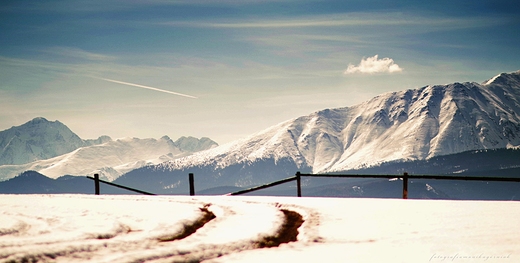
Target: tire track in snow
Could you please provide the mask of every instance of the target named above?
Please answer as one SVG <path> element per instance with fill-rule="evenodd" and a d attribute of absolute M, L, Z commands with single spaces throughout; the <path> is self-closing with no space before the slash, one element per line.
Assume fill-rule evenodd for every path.
<path fill-rule="evenodd" d="M 294 242 L 297 241 L 297 237 L 299 233 L 298 230 L 304 221 L 302 215 L 294 211 L 289 210 L 285 209 L 282 209 L 281 212 L 283 212 L 285 219 L 283 224 L 275 235 L 266 237 L 262 240 L 258 241 L 257 244 L 258 248 L 265 248 L 276 247 L 284 243 Z"/>
<path fill-rule="evenodd" d="M 198 210 L 201 210 L 201 216 L 194 220 L 183 223 L 183 227 L 175 233 L 167 235 L 130 241 L 117 240 L 117 237 L 141 231 L 133 231 L 129 226 L 119 223 L 112 231 L 103 233 L 95 233 L 87 234 L 83 239 L 75 240 L 55 240 L 45 243 L 44 242 L 33 244 L 20 245 L 3 246 L 3 251 L 0 251 L 0 261 L 13 263 L 20 262 L 66 262 L 73 258 L 76 260 L 83 258 L 86 262 L 94 254 L 103 250 L 110 250 L 116 252 L 122 252 L 134 250 L 145 249 L 152 247 L 157 243 L 183 239 L 194 233 L 208 222 L 216 217 L 208 208 L 211 204 L 207 204 Z M 23 224 L 24 227 L 17 227 L 4 230 L 5 235 L 15 235 L 20 232 L 19 228 L 27 229 L 31 227 L 27 224 Z"/>
<path fill-rule="evenodd" d="M 299 230 L 299 241 L 306 243 L 320 243 L 324 241 L 323 237 L 321 237 L 317 228 L 321 223 L 320 217 L 320 213 L 313 209 L 299 205 L 295 204 L 282 204 L 277 202 L 273 204 L 281 210 L 288 210 L 293 211 L 303 216 L 303 222 Z"/>
<path fill-rule="evenodd" d="M 189 262 L 199 262 L 249 250 L 276 247 L 289 242 L 297 242 L 305 219 L 298 211 L 303 211 L 295 207 L 283 207 L 275 203 L 225 199 L 212 201 L 211 205 L 196 199 L 187 200 L 171 200 L 167 202 L 181 203 L 200 207 L 193 210 L 199 210 L 200 214 L 190 220 L 175 221 L 175 224 L 169 223 L 164 215 L 158 215 L 158 221 L 143 221 L 136 226 L 132 223 L 135 218 L 127 218 L 120 213 L 113 228 L 101 227 L 94 223 L 95 229 L 106 229 L 105 232 L 78 232 L 87 234 L 71 239 L 74 235 L 61 240 L 57 238 L 47 239 L 32 235 L 14 242 L 4 239 L 4 246 L 0 248 L 0 262 L 145 262 L 170 262 L 174 261 Z M 63 232 L 62 226 L 72 222 L 51 213 L 46 215 L 58 220 L 50 225 L 39 229 L 55 229 Z M 18 227 L 14 221 L 11 226 L 4 229 L 7 236 L 16 235 L 16 231 L 11 231 Z M 87 213 L 96 218 L 99 212 L 93 210 Z M 183 226 L 174 231 L 167 226 Z M 98 215 L 108 218 L 113 212 Z M 169 234 L 159 234 L 162 230 L 172 232 Z M 146 205 L 154 205 L 160 198 Z M 150 223 L 159 225 L 150 228 Z M 100 222 L 106 224 L 114 220 Z M 20 244 L 27 239 L 28 244 Z M 40 218 L 47 223 L 47 218 Z M 72 226 L 82 226 L 77 223 Z"/>
<path fill-rule="evenodd" d="M 225 244 L 218 244 L 214 245 L 204 244 L 186 250 L 182 249 L 160 253 L 152 253 L 152 255 L 135 258 L 130 262 L 152 262 L 156 263 L 169 262 L 200 262 L 217 258 L 223 256 L 248 250 L 277 247 L 283 244 L 298 241 L 298 230 L 304 221 L 302 215 L 294 211 L 286 209 L 277 209 L 277 212 L 283 214 L 283 223 L 279 225 L 275 232 L 265 236 L 250 240 L 237 241 Z M 231 213 L 230 217 L 237 212 L 232 211 L 226 211 Z"/>
<path fill-rule="evenodd" d="M 22 221 L 18 221 L 16 224 L 9 228 L 0 228 L 0 236 L 15 235 L 19 235 L 19 234 L 27 231 L 30 227 L 29 225 Z"/>
<path fill-rule="evenodd" d="M 202 208 L 200 208 L 201 212 L 203 213 L 202 216 L 190 224 L 184 225 L 184 227 L 181 232 L 174 235 L 162 236 L 157 239 L 161 242 L 169 242 L 177 240 L 183 239 L 191 235 L 201 228 L 207 223 L 215 218 L 216 218 L 215 214 L 209 210 L 208 209 L 210 205 L 211 204 L 207 204 Z"/>

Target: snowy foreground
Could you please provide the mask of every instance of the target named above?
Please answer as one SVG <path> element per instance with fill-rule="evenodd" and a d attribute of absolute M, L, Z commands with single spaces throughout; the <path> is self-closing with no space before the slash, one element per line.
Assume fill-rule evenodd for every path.
<path fill-rule="evenodd" d="M 0 262 L 239 262 L 508 262 L 520 262 L 520 202 L 492 201 L 447 201 L 425 200 L 304 198 L 213 196 L 190 197 L 186 196 L 106 196 L 84 195 L 0 195 Z"/>

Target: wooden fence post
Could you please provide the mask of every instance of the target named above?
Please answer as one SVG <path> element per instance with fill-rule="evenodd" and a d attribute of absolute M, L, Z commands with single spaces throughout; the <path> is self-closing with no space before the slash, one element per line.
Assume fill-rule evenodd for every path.
<path fill-rule="evenodd" d="M 195 195 L 194 180 L 194 175 L 193 173 L 189 173 L 189 182 L 190 192 L 190 196 L 194 196 Z"/>
<path fill-rule="evenodd" d="M 95 190 L 95 195 L 100 195 L 100 187 L 99 178 L 99 174 L 94 174 L 94 178 Z"/>
<path fill-rule="evenodd" d="M 298 171 L 296 174 L 297 190 L 297 196 L 299 197 L 303 196 L 301 194 L 301 173 Z"/>
<path fill-rule="evenodd" d="M 405 172 L 403 175 L 403 199 L 408 199 L 408 173 Z"/>

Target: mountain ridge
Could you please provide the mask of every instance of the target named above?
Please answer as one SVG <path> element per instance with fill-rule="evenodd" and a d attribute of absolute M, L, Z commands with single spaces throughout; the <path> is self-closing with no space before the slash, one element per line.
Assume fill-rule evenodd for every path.
<path fill-rule="evenodd" d="M 471 150 L 515 147 L 520 145 L 520 71 L 511 74 L 503 73 L 482 84 L 470 82 L 441 85 L 430 85 L 417 89 L 386 93 L 354 106 L 334 109 L 327 109 L 286 121 L 245 138 L 216 148 L 184 158 L 171 161 L 160 165 L 172 170 L 214 163 L 216 167 L 224 167 L 231 163 L 247 163 L 257 159 L 274 158 L 291 158 L 297 166 L 313 167 L 313 172 L 329 172 L 360 168 L 392 160 L 417 160 Z"/>
<path fill-rule="evenodd" d="M 197 182 L 207 188 L 235 183 L 231 186 L 246 187 L 267 183 L 294 175 L 295 170 L 310 173 L 329 173 L 363 169 L 394 161 L 424 160 L 432 157 L 482 149 L 514 148 L 520 146 L 520 71 L 512 73 L 502 73 L 481 84 L 474 82 L 455 83 L 443 85 L 428 85 L 420 88 L 385 93 L 354 106 L 323 110 L 288 120 L 236 141 L 185 157 L 137 169 L 121 176 L 115 182 L 138 187 L 147 187 L 147 191 L 171 193 L 182 187 L 183 181 L 188 171 L 196 173 L 204 179 Z M 153 189 L 139 183 L 142 178 L 155 185 Z"/>
<path fill-rule="evenodd" d="M 22 164 L 54 157 L 70 152 L 81 147 L 103 143 L 111 138 L 107 136 L 102 136 L 95 140 L 83 140 L 65 125 L 58 121 L 49 121 L 42 117 L 37 117 L 19 126 L 14 126 L 6 130 L 0 132 L 0 165 L 11 165 Z"/>
<path fill-rule="evenodd" d="M 217 143 L 206 137 L 199 139 L 189 136 L 183 136 L 174 141 L 167 136 L 157 139 L 124 138 L 113 140 L 108 136 L 101 136 L 97 139 L 83 140 L 62 123 L 58 121 L 49 121 L 42 117 L 38 117 L 26 123 L 0 132 L 0 144 L 2 151 L 0 161 L 0 180 L 6 180 L 26 171 L 33 170 L 42 173 L 51 178 L 56 178 L 66 175 L 91 175 L 98 172 L 103 179 L 111 181 L 127 172 L 145 165 L 156 164 L 169 160 L 185 156 L 197 151 L 208 149 L 217 146 Z"/>
<path fill-rule="evenodd" d="M 480 84 L 475 82 L 454 83 L 443 85 L 428 85 L 420 88 L 386 93 L 356 105 L 333 109 L 326 109 L 288 120 L 236 141 L 185 156 L 178 156 L 173 153 L 162 155 L 154 161 L 143 162 L 135 166 L 129 165 L 110 179 L 118 183 L 152 192 L 173 193 L 184 187 L 186 174 L 191 171 L 198 175 L 196 184 L 203 188 L 223 186 L 244 187 L 267 183 L 293 175 L 298 170 L 307 173 L 329 173 L 364 169 L 395 161 L 426 160 L 430 158 L 473 150 L 515 148 L 520 147 L 520 71 L 510 73 L 502 73 Z M 169 147 L 183 144 L 183 142 L 174 142 L 166 136 L 156 141 L 165 141 Z M 114 173 L 115 168 L 109 166 L 97 171 L 103 175 Z M 190 142 L 191 138 L 183 138 L 184 142 Z M 205 145 L 202 138 L 199 143 Z"/>
<path fill-rule="evenodd" d="M 470 151 L 451 155 L 439 156 L 427 160 L 394 162 L 385 163 L 379 166 L 358 170 L 347 171 L 346 174 L 369 174 L 400 175 L 404 172 L 414 175 L 423 175 L 427 174 L 444 175 L 454 174 L 458 175 L 519 178 L 518 171 L 520 171 L 520 149 L 499 149 L 497 150 L 486 150 Z M 475 200 L 520 200 L 520 184 L 507 182 L 480 182 L 444 180 L 416 179 L 409 181 L 409 198 L 416 199 L 452 199 Z M 352 179 L 307 177 L 302 179 L 302 188 L 303 196 L 328 197 L 387 198 L 401 198 L 402 190 L 402 181 L 389 179 Z M 0 193 L 20 194 L 41 193 L 75 193 L 94 194 L 94 183 L 85 177 L 65 176 L 54 179 L 49 178 L 34 171 L 28 171 L 16 177 L 0 183 Z M 204 174 L 199 171 L 182 171 L 182 177 L 177 179 L 177 192 L 169 192 L 168 189 L 159 190 L 153 181 L 147 183 L 138 189 L 158 194 L 188 194 L 187 172 L 195 172 L 195 188 L 197 195 L 219 195 L 244 189 L 244 187 L 229 185 L 205 188 L 209 184 L 202 184 L 209 179 L 204 178 Z M 290 183 L 248 194 L 253 195 L 295 196 L 296 192 L 294 184 Z M 101 194 L 136 194 L 132 192 L 101 184 Z M 291 170 L 286 172 L 293 176 L 296 170 Z M 143 179 L 158 179 L 156 174 L 153 178 L 147 177 Z M 128 180 L 125 186 L 133 186 Z"/>

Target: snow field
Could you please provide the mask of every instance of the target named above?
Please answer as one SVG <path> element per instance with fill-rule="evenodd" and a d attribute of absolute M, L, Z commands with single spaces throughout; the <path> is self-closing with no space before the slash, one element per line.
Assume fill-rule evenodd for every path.
<path fill-rule="evenodd" d="M 235 203 L 231 200 L 215 205 L 192 199 L 179 197 L 175 198 L 131 196 L 47 195 L 2 195 L 0 199 L 1 212 L 0 221 L 0 260 L 7 262 L 42 261 L 61 262 L 84 261 L 107 262 L 126 262 L 159 260 L 165 258 L 181 260 L 209 258 L 241 249 L 253 248 L 253 242 L 269 235 L 274 235 L 283 221 L 282 213 L 275 207 L 252 203 Z M 195 233 L 185 238 L 168 242 L 201 217 L 205 210 L 212 213 L 216 216 Z"/>
<path fill-rule="evenodd" d="M 0 262 L 219 262 L 468 262 L 520 262 L 520 220 L 520 203 L 501 201 L 451 201 L 384 199 L 353 199 L 231 196 L 113 196 L 75 195 L 0 195 Z M 301 216 L 304 222 L 297 226 L 297 241 L 279 244 L 266 248 L 260 245 L 281 235 L 287 227 L 287 211 Z M 181 235 L 190 229 L 194 229 L 193 233 Z"/>
<path fill-rule="evenodd" d="M 461 201 L 407 200 L 395 199 L 345 199 L 323 198 L 288 198 L 283 201 L 315 214 L 312 222 L 302 225 L 308 236 L 319 234 L 317 239 L 303 241 L 299 238 L 299 242 L 291 243 L 267 250 L 249 250 L 215 259 L 208 262 L 395 262 L 520 262 L 520 241 L 517 236 L 520 231 L 520 202 Z"/>

